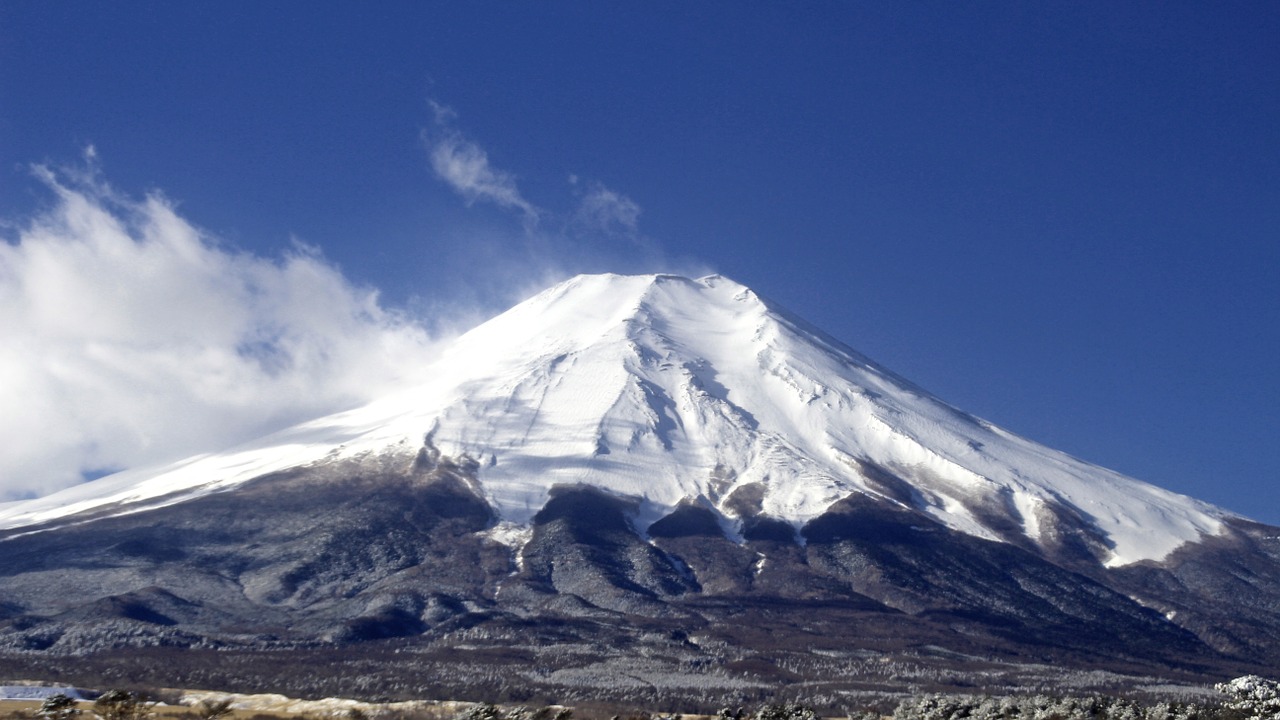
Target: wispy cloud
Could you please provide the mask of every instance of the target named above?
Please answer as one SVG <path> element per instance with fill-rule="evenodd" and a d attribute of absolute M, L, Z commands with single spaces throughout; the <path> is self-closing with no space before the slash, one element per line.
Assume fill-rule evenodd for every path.
<path fill-rule="evenodd" d="M 34 169 L 56 199 L 44 214 L 20 223 L 0 243 L 0 379 L 0 438 L 0 501 L 50 492 L 104 471 L 153 463 L 228 446 L 296 422 L 360 403 L 404 382 L 433 355 L 433 342 L 419 325 L 380 304 L 376 291 L 354 285 L 316 250 L 299 244 L 281 257 L 265 258 L 229 248 L 182 217 L 171 202 L 157 192 L 138 200 L 115 194 L 93 171 L 92 153 L 87 153 L 88 169 Z"/>
<path fill-rule="evenodd" d="M 434 128 L 423 131 L 423 139 L 427 147 L 432 168 L 436 175 L 448 184 L 469 202 L 484 201 L 493 203 L 501 207 L 518 211 L 522 214 L 526 226 L 531 228 L 537 225 L 541 211 L 521 195 L 514 174 L 495 168 L 490 162 L 487 153 L 476 143 L 466 138 L 452 125 L 456 115 L 451 109 L 432 102 L 435 118 Z"/>
<path fill-rule="evenodd" d="M 597 181 L 569 175 L 568 202 L 558 207 L 541 207 L 522 196 L 514 174 L 495 166 L 484 148 L 459 128 L 458 115 L 451 107 L 429 100 L 434 117 L 422 135 L 430 165 L 436 176 L 470 203 L 483 201 L 514 213 L 522 220 L 523 232 L 512 236 L 488 229 L 488 234 L 467 236 L 465 251 L 473 265 L 485 268 L 484 274 L 467 276 L 467 287 L 457 289 L 455 294 L 482 298 L 500 295 L 510 300 L 513 287 L 534 292 L 560 279 L 580 272 L 700 272 L 706 265 L 689 261 L 672 262 L 659 244 L 640 229 L 641 207 L 635 200 Z"/>
<path fill-rule="evenodd" d="M 635 200 L 597 181 L 568 176 L 574 204 L 566 209 L 548 209 L 534 205 L 520 193 L 514 174 L 494 166 L 485 150 L 458 129 L 458 114 L 450 107 L 430 99 L 433 116 L 431 125 L 422 135 L 434 174 L 470 202 L 485 201 L 520 214 L 525 232 L 521 238 L 501 238 L 496 241 L 500 248 L 490 248 L 486 239 L 475 240 L 473 248 L 492 277 L 503 277 L 502 285 L 524 285 L 510 276 L 560 279 L 579 272 L 617 271 L 622 272 L 679 272 L 657 241 L 640 231 L 641 206 Z M 704 264 L 685 260 L 678 263 L 683 269 L 704 268 Z"/>
<path fill-rule="evenodd" d="M 638 237 L 641 207 L 629 197 L 612 190 L 597 182 L 589 183 L 570 222 L 580 232 L 620 235 L 633 238 Z M 576 176 L 570 176 L 570 184 L 576 186 L 582 184 Z"/>

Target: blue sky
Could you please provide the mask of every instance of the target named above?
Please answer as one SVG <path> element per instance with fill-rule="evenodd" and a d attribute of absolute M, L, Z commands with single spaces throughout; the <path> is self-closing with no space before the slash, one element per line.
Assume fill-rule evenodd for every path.
<path fill-rule="evenodd" d="M 1280 7 L 1272 3 L 421 3 L 9 3 L 0 4 L 0 226 L 9 249 L 0 259 L 11 342 L 0 362 L 8 405 L 46 408 L 48 424 L 10 418 L 4 433 L 67 434 L 48 453 L 77 451 L 80 475 L 161 457 L 174 412 L 188 419 L 189 433 L 167 444 L 183 451 L 353 401 L 361 376 L 394 381 L 394 364 L 549 281 L 577 272 L 719 272 L 747 284 L 953 404 L 1031 438 L 1137 477 L 1280 525 L 1280 279 Z M 185 382 L 163 348 L 193 348 L 218 358 L 217 341 L 245 348 L 243 327 L 252 327 L 257 360 L 284 354 L 290 361 L 243 384 L 279 402 L 279 411 L 241 423 L 249 398 L 203 417 L 195 396 L 167 403 L 165 385 L 145 385 L 146 403 L 124 397 L 131 381 Z M 148 231 L 197 234 L 199 253 L 176 241 L 149 276 L 76 233 L 98 232 L 115 218 L 138 243 Z M 129 296 L 158 273 L 188 302 L 183 320 L 139 319 L 167 297 L 160 289 Z M 105 390 L 80 356 L 88 333 L 116 380 Z M 317 284 L 331 289 L 340 322 L 301 301 Z M 205 379 L 258 371 L 211 361 Z M 370 361 L 339 339 L 393 349 Z M 0 482 L 12 497 L 49 490 L 49 486 Z M 322 381 L 332 394 L 303 399 L 302 385 Z M 156 419 L 117 427 L 122 408 Z M 59 286 L 78 299 L 59 304 L 43 296 Z M 105 327 L 137 339 L 126 354 Z M 0 468 L 36 468 L 37 453 Z M 206 317 L 226 333 L 192 332 Z M 278 339 L 310 338 L 281 352 Z M 107 316 L 83 323 L 87 307 Z M 59 422 L 69 408 L 84 422 Z"/>

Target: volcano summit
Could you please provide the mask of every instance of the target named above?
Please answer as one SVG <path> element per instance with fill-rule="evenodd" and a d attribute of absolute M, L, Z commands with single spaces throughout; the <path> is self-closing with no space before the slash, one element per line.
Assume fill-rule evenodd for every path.
<path fill-rule="evenodd" d="M 126 646 L 134 658 L 181 646 L 189 650 L 157 671 L 170 683 L 210 674 L 208 658 L 237 657 L 244 668 L 282 651 L 329 659 L 328 689 L 352 691 L 344 662 L 393 652 L 397 660 L 375 673 L 365 692 L 479 692 L 507 682 L 549 697 L 757 696 L 780 683 L 837 694 L 903 687 L 901 663 L 971 686 L 974 673 L 1016 685 L 1045 666 L 1197 681 L 1280 662 L 1280 530 L 1070 457 L 954 409 L 728 278 L 575 276 L 459 337 L 428 370 L 429 381 L 353 410 L 317 419 L 233 449 L 158 468 L 130 470 L 38 499 L 0 506 L 0 652 L 27 662 L 74 654 L 82 670 Z"/>

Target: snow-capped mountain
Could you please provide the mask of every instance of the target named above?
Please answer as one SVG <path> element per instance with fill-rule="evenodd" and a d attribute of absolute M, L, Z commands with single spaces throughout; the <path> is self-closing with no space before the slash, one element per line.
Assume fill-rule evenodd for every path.
<path fill-rule="evenodd" d="M 1109 566 L 1161 559 L 1181 545 L 1221 531 L 1224 511 L 1069 457 L 960 412 L 885 370 L 725 277 L 575 276 L 463 335 L 430 371 L 431 381 L 358 409 L 309 422 L 253 444 L 161 468 L 127 472 L 51 496 L 0 509 L 0 527 L 19 527 L 110 505 L 122 511 L 197 495 L 298 465 L 391 450 L 414 455 L 427 439 L 442 455 L 476 460 L 482 492 L 503 521 L 525 526 L 544 505 L 554 484 L 585 484 L 642 500 L 638 522 L 642 530 L 688 500 L 714 507 L 731 535 L 739 519 L 729 501 L 743 487 L 761 487 L 760 511 L 799 527 L 851 493 L 861 493 L 923 511 L 950 528 L 985 539 L 1050 542 L 1051 525 L 1065 517 L 1094 532 L 1099 558 Z M 907 481 L 906 485 L 885 482 L 878 466 Z"/>
<path fill-rule="evenodd" d="M 522 690 L 599 697 L 756 697 L 777 682 L 831 692 L 900 687 L 910 678 L 1039 687 L 1038 668 L 1097 670 L 1197 682 L 1259 670 L 1280 661 L 1280 531 L 1046 448 L 951 407 L 731 280 L 721 277 L 581 275 L 549 289 L 456 339 L 427 370 L 428 381 L 356 409 L 304 423 L 242 446 L 158 468 L 129 470 L 42 498 L 0 506 L 0 667 L 56 654 L 60 674 L 79 667 L 88 678 L 120 662 L 120 647 L 186 649 L 147 667 L 158 682 L 208 684 L 212 667 L 242 686 L 250 667 L 275 691 L 316 692 L 310 673 L 292 685 L 279 673 L 278 652 L 297 653 L 331 693 L 401 692 L 428 676 L 439 693 Z M 343 663 L 374 663 L 372 678 Z"/>

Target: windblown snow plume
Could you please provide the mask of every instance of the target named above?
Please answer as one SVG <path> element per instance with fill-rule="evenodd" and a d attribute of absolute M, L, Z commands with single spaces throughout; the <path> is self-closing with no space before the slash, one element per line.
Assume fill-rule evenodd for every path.
<path fill-rule="evenodd" d="M 184 219 L 169 200 L 156 193 L 139 200 L 119 196 L 90 171 L 56 171 L 41 166 L 34 169 L 56 199 L 42 215 L 20 222 L 0 243 L 0 427 L 0 501 L 46 493 L 105 472 L 215 450 L 302 420 L 363 402 L 402 382 L 431 355 L 432 342 L 418 325 L 380 305 L 376 291 L 355 286 L 315 250 L 300 245 L 278 258 L 264 258 L 226 247 Z"/>

